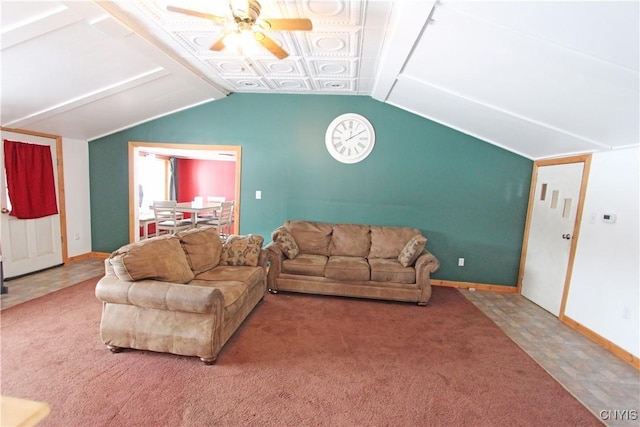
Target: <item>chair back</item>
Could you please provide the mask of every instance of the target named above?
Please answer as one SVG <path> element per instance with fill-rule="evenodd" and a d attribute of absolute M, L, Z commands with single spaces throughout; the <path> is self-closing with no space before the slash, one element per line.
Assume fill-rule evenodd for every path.
<path fill-rule="evenodd" d="M 174 220 L 177 218 L 176 207 L 178 202 L 171 200 L 164 200 L 160 201 L 153 201 L 153 206 L 154 216 L 157 221 Z"/>
<path fill-rule="evenodd" d="M 234 202 L 222 202 L 216 216 L 212 219 L 207 221 L 203 221 L 202 224 L 210 225 L 214 226 L 217 230 L 218 234 L 222 237 L 224 237 L 230 234 L 231 230 L 230 226 L 232 222 L 231 218 L 232 216 Z"/>
<path fill-rule="evenodd" d="M 228 202 L 223 202 L 221 207 L 220 216 L 221 225 L 222 229 L 226 230 L 226 234 L 231 234 L 232 230 L 234 204 L 235 202 L 232 201 Z"/>
<path fill-rule="evenodd" d="M 207 202 L 225 202 L 226 198 L 225 196 L 207 196 Z"/>
<path fill-rule="evenodd" d="M 182 213 L 177 210 L 177 202 L 172 200 L 163 200 L 161 201 L 153 201 L 153 208 L 156 224 L 156 229 L 159 231 L 168 231 L 171 233 L 187 229 L 191 227 L 191 221 L 182 219 Z"/>

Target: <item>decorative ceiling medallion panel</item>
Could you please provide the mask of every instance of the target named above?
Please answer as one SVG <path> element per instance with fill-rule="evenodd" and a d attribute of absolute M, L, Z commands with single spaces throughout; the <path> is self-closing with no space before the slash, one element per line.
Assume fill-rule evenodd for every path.
<path fill-rule="evenodd" d="M 320 79 L 315 79 L 316 88 L 321 91 L 325 92 L 338 93 L 346 93 L 353 92 L 357 91 L 357 79 L 322 79 L 318 78 Z"/>
<path fill-rule="evenodd" d="M 312 89 L 309 79 L 272 79 L 272 81 L 276 87 L 278 89 L 285 92 L 293 92 L 308 91 Z"/>
<path fill-rule="evenodd" d="M 252 92 L 255 91 L 267 90 L 272 89 L 264 79 L 258 78 L 229 78 L 226 80 L 234 86 L 234 90 L 239 92 L 246 91 Z"/>
<path fill-rule="evenodd" d="M 345 25 L 361 25 L 363 18 L 363 2 L 359 1 L 344 1 L 338 0 L 334 1 L 328 0 L 311 0 L 302 2 L 287 2 L 287 10 L 291 16 L 303 16 L 310 19 L 315 23 L 322 24 L 328 24 L 344 26 Z"/>
<path fill-rule="evenodd" d="M 254 60 L 257 71 L 264 75 L 286 77 L 303 77 L 307 76 L 304 66 L 301 59 L 289 57 L 284 60 L 279 60 L 271 58 L 259 59 Z"/>
<path fill-rule="evenodd" d="M 210 68 L 222 76 L 259 76 L 251 62 L 235 58 L 229 58 L 227 59 L 209 59 L 204 61 L 210 66 Z"/>
<path fill-rule="evenodd" d="M 352 32 L 336 32 L 328 33 L 314 32 L 305 34 L 305 40 L 307 44 L 306 48 L 309 49 L 304 53 L 315 56 L 335 56 L 339 57 L 350 56 L 357 56 L 360 37 L 359 30 Z"/>
<path fill-rule="evenodd" d="M 192 54 L 197 55 L 208 54 L 213 52 L 209 50 L 210 46 L 218 39 L 222 36 L 222 31 L 212 30 L 207 31 L 184 31 L 171 33 L 172 37 L 182 46 L 189 50 Z"/>
<path fill-rule="evenodd" d="M 356 77 L 358 69 L 357 64 L 357 60 L 347 59 L 342 60 L 320 59 L 310 59 L 308 62 L 310 69 L 315 76 L 328 78 L 347 77 Z"/>

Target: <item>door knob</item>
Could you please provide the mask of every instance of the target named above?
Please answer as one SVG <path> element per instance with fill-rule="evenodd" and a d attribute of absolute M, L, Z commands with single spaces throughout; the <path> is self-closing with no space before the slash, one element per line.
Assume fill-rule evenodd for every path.
<path fill-rule="evenodd" d="M 0 212 L 4 214 L 9 213 L 9 210 L 6 208 L 2 208 L 0 211 Z"/>
<path fill-rule="evenodd" d="M 563 234 L 562 237 L 564 239 L 569 240 L 571 239 L 571 235 L 569 234 Z"/>

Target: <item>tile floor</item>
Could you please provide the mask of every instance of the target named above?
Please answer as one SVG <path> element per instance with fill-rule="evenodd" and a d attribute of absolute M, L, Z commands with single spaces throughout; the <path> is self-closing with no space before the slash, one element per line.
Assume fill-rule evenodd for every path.
<path fill-rule="evenodd" d="M 608 426 L 640 426 L 640 372 L 582 335 L 562 323 L 555 317 L 518 294 L 461 290 L 463 294 L 490 318 L 518 345 Z M 86 259 L 66 265 L 5 282 L 10 292 L 0 297 L 0 306 L 2 310 L 104 273 L 104 261 L 100 259 Z"/>
<path fill-rule="evenodd" d="M 640 426 L 640 372 L 605 349 L 558 320 L 558 318 L 518 294 L 461 290 L 461 292 L 490 318 L 518 345 L 533 359 L 608 426 Z"/>

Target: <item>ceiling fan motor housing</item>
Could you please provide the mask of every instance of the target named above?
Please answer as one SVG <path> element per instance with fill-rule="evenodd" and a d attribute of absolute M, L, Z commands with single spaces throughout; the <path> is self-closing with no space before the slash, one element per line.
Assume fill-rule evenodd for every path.
<path fill-rule="evenodd" d="M 243 8 L 245 7 L 232 9 L 232 13 L 235 21 L 238 23 L 244 23 L 252 25 L 257 21 L 261 12 L 261 7 L 260 3 L 256 0 L 250 0 L 246 2 L 247 4 L 247 9 Z"/>

